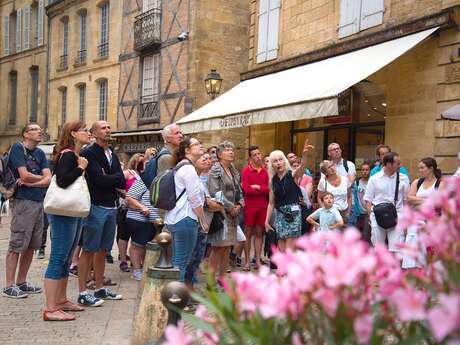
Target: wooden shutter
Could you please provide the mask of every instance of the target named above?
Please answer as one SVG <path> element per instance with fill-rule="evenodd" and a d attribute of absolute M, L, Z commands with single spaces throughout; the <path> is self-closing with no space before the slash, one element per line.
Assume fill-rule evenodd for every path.
<path fill-rule="evenodd" d="M 16 15 L 16 38 L 15 36 L 16 44 L 16 52 L 20 52 L 21 51 L 22 43 L 21 37 L 22 25 L 22 9 L 18 9 Z"/>
<path fill-rule="evenodd" d="M 148 103 L 153 101 L 154 85 L 155 70 L 154 69 L 154 55 L 150 56 L 145 56 L 143 60 L 142 88 L 142 103 Z"/>
<path fill-rule="evenodd" d="M 37 21 L 37 34 L 36 32 L 37 38 L 37 46 L 39 46 L 43 45 L 44 27 L 44 0 L 39 0 L 38 2 Z"/>
<path fill-rule="evenodd" d="M 8 16 L 4 16 L 3 19 L 3 49 L 4 55 L 9 55 L 10 53 L 10 35 L 9 31 L 10 27 L 10 17 Z"/>
<path fill-rule="evenodd" d="M 280 0 L 270 0 L 269 3 L 268 27 L 268 31 L 267 35 L 268 39 L 267 46 L 267 60 L 271 60 L 277 58 L 278 48 L 279 20 L 280 22 Z"/>
<path fill-rule="evenodd" d="M 371 27 L 379 25 L 383 23 L 384 5 L 384 0 L 362 0 L 361 7 L 360 30 L 364 30 Z"/>
<path fill-rule="evenodd" d="M 270 0 L 260 0 L 259 4 L 258 23 L 258 40 L 256 60 L 258 64 L 267 60 L 268 40 L 268 24 L 269 10 Z"/>
<path fill-rule="evenodd" d="M 359 31 L 360 19 L 361 2 L 358 0 L 340 0 L 340 20 L 339 24 L 338 33 L 339 38 L 345 37 L 353 34 Z"/>
<path fill-rule="evenodd" d="M 30 47 L 30 34 L 31 14 L 31 6 L 29 5 L 23 9 L 23 49 L 29 49 Z"/>

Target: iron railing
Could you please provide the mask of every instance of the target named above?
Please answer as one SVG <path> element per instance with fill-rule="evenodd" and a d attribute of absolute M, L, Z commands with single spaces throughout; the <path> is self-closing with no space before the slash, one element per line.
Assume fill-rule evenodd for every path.
<path fill-rule="evenodd" d="M 150 47 L 161 44 L 161 8 L 154 8 L 136 17 L 134 25 L 134 50 L 141 51 Z"/>
<path fill-rule="evenodd" d="M 77 56 L 75 62 L 76 65 L 81 65 L 86 63 L 87 53 L 87 51 L 85 50 L 81 50 L 77 52 Z"/>
<path fill-rule="evenodd" d="M 59 69 L 63 70 L 68 68 L 68 55 L 67 54 L 60 56 L 60 58 Z"/>
<path fill-rule="evenodd" d="M 160 115 L 159 102 L 155 101 L 151 101 L 153 102 L 145 102 L 140 104 L 139 108 L 138 119 L 138 123 L 141 124 L 152 123 L 156 123 L 160 122 Z"/>
<path fill-rule="evenodd" d="M 109 43 L 107 42 L 103 42 L 105 43 L 100 43 L 98 46 L 98 57 L 99 57 L 103 58 L 108 57 L 109 49 Z"/>

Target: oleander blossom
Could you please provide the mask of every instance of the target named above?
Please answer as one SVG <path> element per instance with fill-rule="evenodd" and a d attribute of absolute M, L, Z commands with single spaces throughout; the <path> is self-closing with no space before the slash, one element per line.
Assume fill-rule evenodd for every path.
<path fill-rule="evenodd" d="M 256 273 L 233 272 L 223 285 L 227 297 L 210 297 L 213 309 L 198 309 L 196 315 L 203 321 L 212 326 L 213 332 L 198 332 L 197 336 L 208 339 L 208 344 L 217 344 L 221 338 L 228 343 L 241 343 L 241 339 L 250 338 L 252 344 L 266 343 L 267 337 L 273 343 L 293 344 L 346 343 L 369 344 L 372 338 L 373 343 L 383 343 L 386 336 L 401 340 L 420 337 L 420 333 L 433 344 L 460 345 L 460 178 L 446 179 L 446 188 L 432 195 L 419 211 L 406 208 L 398 225 L 403 231 L 412 226 L 419 226 L 419 243 L 414 247 L 401 247 L 415 257 L 419 250 L 427 249 L 427 261 L 420 270 L 402 270 L 400 260 L 383 245 L 378 244 L 373 248 L 362 241 L 357 230 L 349 228 L 344 231 L 317 232 L 300 238 L 296 241 L 295 249 L 284 252 L 275 251 L 272 260 L 277 266 L 276 272 L 264 266 Z M 182 338 L 168 328 L 170 334 L 186 342 L 189 338 Z"/>

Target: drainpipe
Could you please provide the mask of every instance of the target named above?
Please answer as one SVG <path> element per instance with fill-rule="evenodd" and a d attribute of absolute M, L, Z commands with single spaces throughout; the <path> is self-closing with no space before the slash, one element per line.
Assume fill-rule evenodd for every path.
<path fill-rule="evenodd" d="M 48 17 L 47 24 L 47 36 L 46 63 L 46 69 L 45 90 L 45 121 L 44 125 L 47 131 L 48 131 L 49 117 L 48 111 L 49 107 L 48 103 L 49 97 L 49 82 L 50 66 L 49 68 L 50 60 L 50 51 L 51 41 L 50 43 L 51 35 L 51 17 Z"/>

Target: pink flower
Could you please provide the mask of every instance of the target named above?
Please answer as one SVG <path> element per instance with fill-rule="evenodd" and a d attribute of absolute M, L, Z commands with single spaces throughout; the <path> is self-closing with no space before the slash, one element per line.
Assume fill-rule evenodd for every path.
<path fill-rule="evenodd" d="M 313 294 L 313 298 L 322 306 L 325 311 L 329 316 L 334 317 L 338 306 L 339 304 L 339 298 L 337 293 L 330 289 L 329 289 L 322 288 L 318 290 Z"/>
<path fill-rule="evenodd" d="M 452 296 L 446 295 L 444 294 L 439 296 L 439 305 L 432 309 L 428 314 L 428 320 L 434 336 L 436 340 L 441 341 L 450 333 L 455 330 L 460 328 L 460 294 L 456 294 Z"/>
<path fill-rule="evenodd" d="M 361 344 L 368 344 L 371 336 L 372 335 L 373 325 L 373 320 L 371 315 L 369 314 L 365 314 L 357 317 L 354 322 L 354 328 L 357 338 L 358 342 Z"/>
<path fill-rule="evenodd" d="M 302 341 L 298 332 L 294 332 L 292 336 L 292 345 L 303 345 Z"/>
<path fill-rule="evenodd" d="M 402 289 L 402 288 L 397 290 L 390 296 L 390 300 L 392 304 L 396 306 L 400 320 L 405 321 L 421 320 L 426 317 L 425 304 L 428 298 L 427 293 L 410 288 Z"/>
<path fill-rule="evenodd" d="M 185 333 L 183 321 L 180 321 L 177 326 L 169 325 L 166 329 L 165 333 L 166 341 L 163 343 L 166 345 L 191 345 L 193 340 L 190 336 Z"/>

